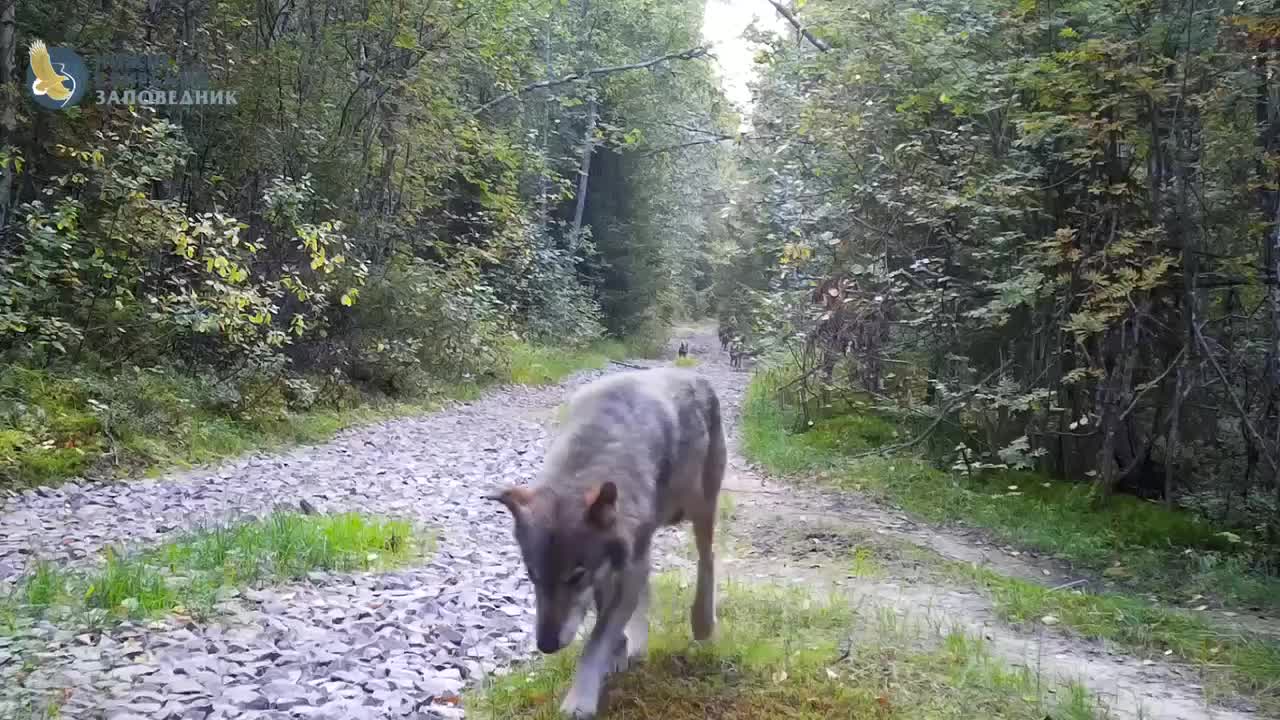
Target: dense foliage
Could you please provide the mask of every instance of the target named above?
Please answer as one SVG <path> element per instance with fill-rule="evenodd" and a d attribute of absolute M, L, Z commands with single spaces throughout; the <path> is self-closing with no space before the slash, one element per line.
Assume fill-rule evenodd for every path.
<path fill-rule="evenodd" d="M 515 342 L 582 346 L 606 333 L 654 338 L 675 315 L 698 312 L 710 280 L 699 247 L 711 218 L 703 194 L 717 182 L 716 145 L 689 145 L 702 129 L 732 127 L 700 45 L 702 2 L 635 0 L 488 0 L 334 3 L 317 0 L 245 3 L 66 0 L 50 4 L 0 3 L 0 360 L 11 368 L 0 375 L 0 477 L 39 454 L 78 454 L 116 418 L 137 414 L 120 403 L 139 402 L 138 373 L 166 376 L 165 404 L 191 402 L 224 413 L 273 412 L 341 401 L 354 388 L 403 395 L 498 374 Z M 158 56 L 184 71 L 203 70 L 214 90 L 235 93 L 237 104 L 133 106 L 86 101 L 63 112 L 36 107 L 23 83 L 30 41 L 71 47 L 89 62 L 111 55 Z"/>
<path fill-rule="evenodd" d="M 1022 0 L 810 0 L 794 17 L 808 34 L 767 41 L 751 139 L 742 152 L 743 190 L 727 217 L 739 242 L 717 277 L 718 315 L 754 344 L 786 353 L 798 379 L 789 386 L 809 422 L 856 397 L 917 419 L 916 447 L 928 442 L 963 474 L 994 467 L 1031 467 L 1093 485 L 1099 499 L 1118 489 L 1195 503 L 1219 516 L 1280 533 L 1280 117 L 1280 18 L 1271 2 L 1100 0 L 1041 3 Z"/>

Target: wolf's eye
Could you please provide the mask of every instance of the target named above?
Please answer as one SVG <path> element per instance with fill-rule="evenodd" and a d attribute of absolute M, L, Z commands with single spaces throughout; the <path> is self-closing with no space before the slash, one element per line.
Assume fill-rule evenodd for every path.
<path fill-rule="evenodd" d="M 567 584 L 572 585 L 579 585 L 586 576 L 586 570 L 582 566 L 578 566 L 573 571 L 566 579 Z"/>

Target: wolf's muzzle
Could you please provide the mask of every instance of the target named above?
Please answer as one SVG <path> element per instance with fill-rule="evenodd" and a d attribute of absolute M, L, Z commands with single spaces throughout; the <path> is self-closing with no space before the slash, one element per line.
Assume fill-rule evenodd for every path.
<path fill-rule="evenodd" d="M 537 647 L 539 651 L 545 654 L 552 654 L 557 652 L 565 646 L 561 641 L 559 628 L 547 626 L 540 626 L 537 630 Z"/>

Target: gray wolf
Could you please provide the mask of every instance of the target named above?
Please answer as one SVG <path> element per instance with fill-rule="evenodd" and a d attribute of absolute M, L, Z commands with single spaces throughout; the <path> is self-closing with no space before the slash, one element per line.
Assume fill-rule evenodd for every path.
<path fill-rule="evenodd" d="M 727 462 L 719 399 L 707 379 L 674 367 L 617 373 L 576 391 L 568 403 L 568 419 L 550 446 L 535 484 L 509 488 L 491 498 L 503 502 L 514 519 L 514 534 L 535 592 L 537 648 L 546 655 L 558 652 L 572 642 L 590 601 L 594 601 L 597 617 L 577 666 L 572 685 L 561 705 L 561 711 L 573 718 L 594 718 L 606 675 L 647 656 L 650 555 L 651 538 L 659 527 L 692 522 L 698 555 L 696 588 L 691 613 L 692 634 L 699 642 L 712 636 L 715 624 L 713 537 L 717 503 Z"/>
<path fill-rule="evenodd" d="M 746 355 L 746 349 L 742 339 L 738 337 L 735 337 L 730 340 L 729 349 L 730 361 L 732 369 L 741 369 L 742 364 L 742 360 Z"/>
<path fill-rule="evenodd" d="M 717 332 L 721 347 L 721 351 L 723 352 L 727 351 L 734 336 L 734 331 L 732 327 L 721 322 L 718 327 Z"/>

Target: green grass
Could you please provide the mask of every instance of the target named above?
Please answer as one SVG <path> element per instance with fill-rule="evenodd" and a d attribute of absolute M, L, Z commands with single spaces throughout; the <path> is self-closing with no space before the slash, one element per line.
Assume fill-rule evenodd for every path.
<path fill-rule="evenodd" d="M 868 426 L 876 434 L 848 446 L 832 445 L 819 420 L 817 433 L 791 433 L 795 419 L 777 405 L 769 389 L 777 380 L 766 373 L 754 379 L 744 402 L 743 435 L 747 456 L 784 475 L 808 472 L 839 488 L 865 492 L 936 523 L 961 522 L 984 528 L 1000 541 L 1047 554 L 1096 571 L 1120 591 L 1094 594 L 1058 591 L 969 566 L 956 565 L 951 572 L 988 591 L 999 609 L 1011 620 L 1040 622 L 1045 616 L 1087 637 L 1111 641 L 1131 651 L 1170 655 L 1203 666 L 1232 691 L 1247 692 L 1280 709 L 1280 645 L 1220 628 L 1191 612 L 1161 606 L 1135 595 L 1154 592 L 1171 600 L 1199 604 L 1209 595 L 1232 601 L 1280 607 L 1280 580 L 1250 571 L 1244 542 L 1234 542 L 1198 516 L 1125 496 L 1113 497 L 1101 508 L 1092 503 L 1085 486 L 1053 482 L 1029 472 L 1003 472 L 980 479 L 965 479 L 940 471 L 920 458 L 904 456 L 845 458 L 884 438 L 876 423 L 835 423 L 840 432 Z"/>
<path fill-rule="evenodd" d="M 343 385 L 323 402 L 300 405 L 293 403 L 280 383 L 258 382 L 238 389 L 241 402 L 230 402 L 220 384 L 169 370 L 129 368 L 110 372 L 95 372 L 86 367 L 58 371 L 13 365 L 0 370 L 0 487 L 24 487 L 54 484 L 75 476 L 117 477 L 209 463 L 249 452 L 297 444 L 323 442 L 345 428 L 438 409 L 443 401 L 474 399 L 484 387 L 475 381 L 417 387 L 410 396 L 393 398 Z M 494 380 L 516 384 L 539 385 L 554 383 L 581 369 L 602 368 L 612 359 L 653 356 L 666 337 L 639 337 L 601 341 L 580 350 L 517 344 L 510 347 L 504 374 Z"/>
<path fill-rule="evenodd" d="M 35 616 L 93 611 L 96 617 L 142 617 L 173 611 L 208 613 L 229 588 L 297 580 L 314 571 L 342 572 L 381 569 L 402 565 L 435 547 L 433 538 L 416 531 L 409 523 L 350 514 L 315 516 L 281 512 L 240 524 L 200 531 L 153 549 L 127 555 L 108 549 L 102 568 L 85 573 L 64 570 L 51 563 L 38 563 L 21 579 L 6 605 L 12 614 L 23 613 Z"/>
<path fill-rule="evenodd" d="M 1214 682 L 1206 686 L 1207 691 L 1228 694 L 1247 694 L 1272 711 L 1280 712 L 1280 645 L 1259 640 L 1212 625 L 1190 611 L 1167 609 L 1139 599 L 1111 593 L 1098 594 L 1076 591 L 1055 590 L 1022 580 L 1005 577 L 989 570 L 961 564 L 952 564 L 951 573 L 984 589 L 992 598 L 998 611 L 1014 623 L 1063 625 L 1088 638 L 1111 641 L 1129 650 L 1145 651 L 1149 656 L 1160 657 L 1167 653 L 1176 658 L 1198 664 Z"/>
<path fill-rule="evenodd" d="M 527 385 L 544 385 L 558 383 L 570 375 L 583 370 L 604 368 L 611 359 L 622 359 L 627 353 L 625 345 L 617 341 L 607 341 L 593 344 L 583 348 L 571 349 L 533 345 L 521 343 L 511 346 L 507 379 L 511 383 Z"/>
<path fill-rule="evenodd" d="M 695 367 L 700 363 L 696 358 L 687 356 L 685 357 L 678 357 L 674 362 L 674 366 L 684 368 L 691 368 Z"/>
<path fill-rule="evenodd" d="M 908 717 L 966 720 L 970 718 L 1082 720 L 1095 717 L 1088 696 L 1076 687 L 1059 688 L 1054 700 L 1031 670 L 1010 668 L 991 658 L 982 642 L 961 634 L 947 634 L 927 643 L 891 612 L 859 618 L 843 600 L 821 601 L 795 589 L 729 585 L 720 596 L 718 636 L 710 645 L 692 645 L 688 627 L 689 590 L 669 575 L 656 582 L 649 659 L 610 679 L 603 714 L 615 720 L 721 718 L 728 720 L 814 720 L 830 718 L 873 719 Z M 569 683 L 579 647 L 574 646 L 525 670 L 496 680 L 467 697 L 468 712 L 489 720 L 553 718 Z M 874 637 L 849 642 L 853 633 Z"/>

